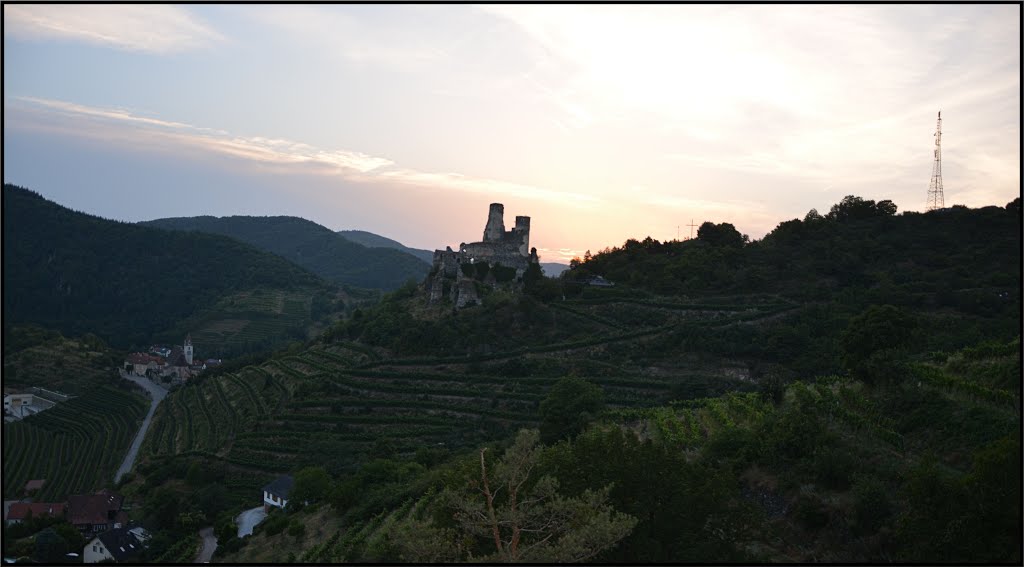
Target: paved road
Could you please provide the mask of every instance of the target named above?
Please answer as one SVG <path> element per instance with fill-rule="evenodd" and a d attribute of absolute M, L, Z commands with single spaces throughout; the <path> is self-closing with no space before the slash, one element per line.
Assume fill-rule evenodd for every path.
<path fill-rule="evenodd" d="M 150 408 L 142 423 L 138 432 L 122 464 L 115 475 L 114 483 L 119 482 L 123 475 L 131 470 L 142 442 L 148 429 L 157 406 L 168 393 L 165 389 L 146 378 L 127 373 L 122 369 L 120 373 L 121 377 L 139 385 L 149 393 L 152 399 Z"/>
<path fill-rule="evenodd" d="M 258 524 L 264 520 L 267 515 L 262 505 L 261 506 L 244 511 L 235 519 L 238 526 L 238 536 L 239 538 L 253 534 L 253 528 Z"/>
<path fill-rule="evenodd" d="M 202 547 L 194 562 L 195 563 L 208 563 L 211 559 L 214 552 L 217 547 L 217 540 L 212 527 L 207 527 L 200 530 L 199 533 L 203 540 Z"/>

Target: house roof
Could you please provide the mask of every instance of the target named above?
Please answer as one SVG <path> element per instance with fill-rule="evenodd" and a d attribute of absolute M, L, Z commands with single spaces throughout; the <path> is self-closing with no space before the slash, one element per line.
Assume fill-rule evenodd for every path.
<path fill-rule="evenodd" d="M 113 556 L 115 560 L 120 562 L 137 557 L 143 550 L 142 544 L 136 536 L 132 532 L 125 528 L 116 528 L 99 534 L 96 539 L 100 540 L 109 553 Z"/>
<path fill-rule="evenodd" d="M 7 520 L 23 520 L 27 518 L 30 511 L 33 518 L 37 518 L 44 515 L 48 515 L 54 517 L 63 517 L 65 507 L 65 503 L 35 503 L 15 502 L 10 505 Z"/>
<path fill-rule="evenodd" d="M 147 364 L 149 361 L 149 357 L 147 354 L 135 352 L 128 355 L 127 360 L 132 364 Z"/>
<path fill-rule="evenodd" d="M 34 479 L 27 482 L 24 488 L 25 491 L 40 490 L 44 485 L 47 479 Z"/>
<path fill-rule="evenodd" d="M 284 475 L 279 477 L 264 487 L 263 490 L 264 491 L 277 496 L 283 499 L 286 499 L 294 483 L 293 477 L 289 475 Z"/>
<path fill-rule="evenodd" d="M 95 494 L 77 495 L 70 496 L 68 500 L 68 520 L 72 525 L 95 524 L 105 524 L 110 522 L 109 511 L 120 511 L 123 501 L 123 496 L 106 490 Z"/>
<path fill-rule="evenodd" d="M 164 361 L 160 356 L 143 353 L 132 353 L 126 359 L 132 364 L 137 364 L 144 365 L 153 362 L 159 365 L 162 365 Z"/>

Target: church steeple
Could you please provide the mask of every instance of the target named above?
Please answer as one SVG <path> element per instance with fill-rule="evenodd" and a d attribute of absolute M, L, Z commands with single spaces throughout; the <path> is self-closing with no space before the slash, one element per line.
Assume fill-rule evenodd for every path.
<path fill-rule="evenodd" d="M 193 363 L 193 348 L 190 333 L 186 337 L 183 348 L 184 352 L 184 356 L 187 364 L 190 365 Z"/>

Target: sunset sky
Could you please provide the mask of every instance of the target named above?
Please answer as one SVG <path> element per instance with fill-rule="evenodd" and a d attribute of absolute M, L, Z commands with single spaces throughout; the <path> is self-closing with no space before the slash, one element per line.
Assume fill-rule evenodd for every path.
<path fill-rule="evenodd" d="M 73 209 L 125 221 L 194 215 L 296 215 L 335 229 L 365 229 L 419 248 L 433 249 L 481 239 L 489 202 L 504 202 L 507 228 L 518 214 L 532 216 L 532 242 L 546 262 L 648 236 L 663 240 L 689 235 L 689 221 L 730 222 L 754 239 L 815 207 L 823 213 L 846 195 L 893 200 L 901 210 L 924 210 L 931 171 L 936 111 L 942 110 L 945 202 L 971 206 L 1002 205 L 1020 195 L 1020 5 L 714 5 L 614 6 L 582 5 L 400 6 L 334 5 L 4 5 L 4 182 L 20 184 Z"/>

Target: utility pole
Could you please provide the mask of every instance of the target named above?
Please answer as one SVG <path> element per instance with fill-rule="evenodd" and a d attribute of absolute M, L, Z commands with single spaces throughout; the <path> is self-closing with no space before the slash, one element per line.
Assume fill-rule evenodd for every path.
<path fill-rule="evenodd" d="M 927 196 L 927 210 L 929 211 L 944 208 L 944 202 L 943 187 L 941 171 L 941 110 L 938 115 L 936 131 L 934 135 L 935 139 L 933 170 Z"/>

